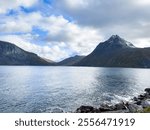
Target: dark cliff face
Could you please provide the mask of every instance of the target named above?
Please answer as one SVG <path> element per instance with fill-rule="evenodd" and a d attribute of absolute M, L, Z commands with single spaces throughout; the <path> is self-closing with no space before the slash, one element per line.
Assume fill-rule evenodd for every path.
<path fill-rule="evenodd" d="M 49 65 L 51 64 L 37 55 L 33 53 L 28 52 L 20 48 L 13 44 L 6 42 L 0 41 L 0 65 Z"/>
<path fill-rule="evenodd" d="M 137 48 L 132 44 L 119 37 L 118 35 L 114 35 L 106 41 L 99 44 L 92 53 L 87 56 L 78 63 L 74 65 L 81 66 L 90 66 L 109 67 L 124 67 L 143 68 L 150 68 L 150 48 Z"/>
<path fill-rule="evenodd" d="M 80 56 L 76 55 L 76 56 L 64 59 L 64 60 L 57 63 L 57 65 L 64 66 L 70 66 L 75 64 L 82 60 L 85 56 Z"/>

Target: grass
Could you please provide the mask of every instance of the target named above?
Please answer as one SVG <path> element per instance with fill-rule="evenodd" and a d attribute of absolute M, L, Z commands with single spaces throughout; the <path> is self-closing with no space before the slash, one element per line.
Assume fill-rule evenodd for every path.
<path fill-rule="evenodd" d="M 143 112 L 144 113 L 150 113 L 150 107 L 148 107 L 144 109 Z"/>

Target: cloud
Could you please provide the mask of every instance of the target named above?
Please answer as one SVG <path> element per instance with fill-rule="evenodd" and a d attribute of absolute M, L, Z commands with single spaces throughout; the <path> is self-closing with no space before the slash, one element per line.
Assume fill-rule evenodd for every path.
<path fill-rule="evenodd" d="M 17 15 L 13 16 L 13 15 L 8 17 L 8 16 L 3 15 L 3 19 L 1 21 L 0 32 L 7 33 L 26 33 L 31 32 L 33 27 L 37 25 L 35 24 L 38 24 L 38 22 L 41 18 L 42 20 L 42 17 L 40 13 L 38 12 L 28 13 L 30 14 L 23 13 L 21 12 Z"/>
<path fill-rule="evenodd" d="M 135 4 L 138 4 L 140 6 L 149 6 L 150 5 L 150 1 L 148 0 L 134 0 Z"/>
<path fill-rule="evenodd" d="M 38 45 L 34 43 L 30 42 L 31 36 L 30 34 L 26 35 L 20 35 L 22 36 L 14 35 L 10 35 L 0 36 L 0 39 L 4 41 L 7 41 L 13 43 L 18 46 L 22 48 L 27 51 L 35 53 L 44 58 L 46 58 L 50 59 L 54 61 L 57 61 L 61 59 L 62 58 L 70 56 L 68 55 L 68 51 L 67 53 L 66 51 L 62 49 L 58 46 L 55 45 L 50 47 L 47 43 L 47 45 L 40 46 L 42 45 Z"/>
<path fill-rule="evenodd" d="M 141 47 L 146 47 L 150 46 L 150 41 L 149 37 L 150 31 L 150 7 L 149 9 L 150 2 L 147 0 L 113 0 L 109 1 L 103 0 L 65 0 L 53 1 L 53 3 L 49 2 L 46 3 L 42 0 L 15 0 L 12 2 L 11 0 L 7 0 L 0 5 L 0 39 L 3 40 L 13 42 L 17 45 L 28 51 L 31 51 L 43 57 L 58 61 L 64 58 L 77 54 L 82 55 L 86 55 L 90 53 L 100 42 L 106 40 L 113 34 L 117 34 L 131 42 L 136 46 Z M 9 14 L 8 12 L 13 9 L 17 12 L 14 14 Z M 21 9 L 22 5 L 26 10 Z"/>
<path fill-rule="evenodd" d="M 149 16 L 150 12 L 146 12 L 149 10 L 149 7 L 144 8 L 146 7 L 137 6 L 139 2 L 140 3 L 144 3 L 143 0 L 132 0 L 134 1 L 126 0 L 113 0 L 109 1 L 103 0 L 96 1 L 98 0 L 82 0 L 81 5 L 80 2 L 77 0 L 75 5 L 73 5 L 78 7 L 76 8 L 71 8 L 70 6 L 71 0 L 63 0 L 59 1 L 56 1 L 55 5 L 59 9 L 72 17 L 80 24 L 97 27 L 103 27 L 110 24 L 124 24 L 128 22 L 134 23 L 137 19 L 147 19 L 149 20 L 150 18 L 148 18 L 144 16 Z M 77 2 L 78 1 L 78 5 Z"/>
<path fill-rule="evenodd" d="M 33 12 L 28 14 L 24 13 L 20 13 L 20 14 L 14 17 L 15 16 L 7 17 L 7 16 L 3 18 L 3 22 L 0 27 L 0 32 L 6 35 L 8 35 L 8 37 L 5 36 L 4 40 L 12 42 L 29 51 L 33 51 L 41 56 L 43 56 L 52 60 L 57 60 L 57 61 L 75 54 L 86 55 L 90 53 L 97 45 L 102 38 L 101 33 L 100 35 L 100 30 L 89 27 L 85 27 L 79 26 L 75 23 L 68 20 L 63 17 L 62 15 L 58 16 L 50 15 L 52 16 L 45 16 L 40 13 L 42 12 Z M 44 45 L 40 44 L 43 46 L 47 44 L 49 49 L 40 49 L 39 51 L 39 47 L 35 47 L 35 44 L 32 47 L 32 43 L 37 43 L 38 42 L 44 43 Z M 41 35 L 36 32 L 34 35 L 32 32 L 34 28 L 38 28 L 39 30 L 47 32 L 43 37 L 39 36 Z M 19 36 L 15 33 L 21 33 Z M 3 39 L 4 35 L 0 37 Z M 9 35 L 9 34 L 13 34 L 14 35 Z"/>
<path fill-rule="evenodd" d="M 21 6 L 26 7 L 30 7 L 37 3 L 39 1 L 37 0 L 3 0 L 5 1 L 1 1 L 0 4 L 0 13 L 5 13 L 9 10 L 14 9 L 16 9 Z"/>
<path fill-rule="evenodd" d="M 82 8 L 86 8 L 88 5 L 89 4 L 87 0 L 73 0 L 75 1 L 69 0 L 63 0 L 61 3 L 60 1 L 61 5 L 63 1 L 63 5 L 64 5 L 70 9 L 75 10 L 73 9 L 78 9 L 82 7 Z"/>
<path fill-rule="evenodd" d="M 136 46 L 139 47 L 144 47 L 142 46 L 146 47 L 150 47 L 150 38 L 138 38 L 136 39 L 132 42 L 137 43 Z"/>
<path fill-rule="evenodd" d="M 56 42 L 59 43 L 63 42 L 68 49 L 74 53 L 79 54 L 86 55 L 91 52 L 102 39 L 102 37 L 100 31 L 100 30 L 95 29 L 88 27 L 81 27 L 74 23 L 68 21 L 61 16 L 55 17 L 56 16 L 51 16 L 45 21 L 49 21 L 47 25 L 45 24 L 48 22 L 42 22 L 45 23 L 44 25 L 40 24 L 42 28 L 48 31 L 48 34 L 46 38 L 45 39 L 47 42 L 56 43 Z M 49 26 L 49 28 L 46 27 Z"/>
<path fill-rule="evenodd" d="M 0 26 L 0 32 L 7 33 L 11 33 L 20 32 L 24 33 L 25 32 L 31 32 L 32 30 L 32 26 L 31 26 L 27 23 L 23 21 L 19 21 L 16 20 L 12 21 L 8 21 Z"/>
<path fill-rule="evenodd" d="M 103 0 L 83 0 L 79 2 L 78 0 L 74 3 L 74 9 L 71 5 L 72 0 L 63 0 L 59 1 L 55 1 L 54 6 L 60 11 L 71 17 L 78 25 L 83 26 L 91 27 L 100 29 L 103 33 L 101 34 L 107 38 L 113 34 L 117 34 L 134 42 L 138 42 L 139 37 L 142 41 L 143 37 L 149 37 L 148 35 L 150 32 L 149 26 L 150 16 L 150 4 L 149 0 L 113 0 L 109 1 Z M 150 45 L 147 40 L 146 44 L 141 45 L 142 47 Z M 135 45 L 138 44 L 139 46 L 139 43 L 134 43 Z M 149 38 L 144 38 L 147 39 Z"/>

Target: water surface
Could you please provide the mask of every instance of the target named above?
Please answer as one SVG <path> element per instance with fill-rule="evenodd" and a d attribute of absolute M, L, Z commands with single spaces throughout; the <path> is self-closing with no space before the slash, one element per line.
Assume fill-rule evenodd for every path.
<path fill-rule="evenodd" d="M 82 105 L 92 105 L 97 107 L 104 102 L 113 103 L 117 102 L 121 100 L 127 100 L 136 95 L 143 92 L 144 88 L 150 87 L 150 69 L 142 69 L 120 68 L 111 68 L 77 67 L 54 67 L 16 66 L 0 66 L 0 112 L 54 112 L 60 110 L 67 112 L 75 111 L 79 107 Z"/>

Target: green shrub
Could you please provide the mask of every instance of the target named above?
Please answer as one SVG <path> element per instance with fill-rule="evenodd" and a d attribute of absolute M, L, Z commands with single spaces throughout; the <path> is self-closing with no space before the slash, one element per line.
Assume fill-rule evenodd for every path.
<path fill-rule="evenodd" d="M 150 113 L 150 107 L 148 107 L 144 109 L 143 112 L 144 113 Z"/>

